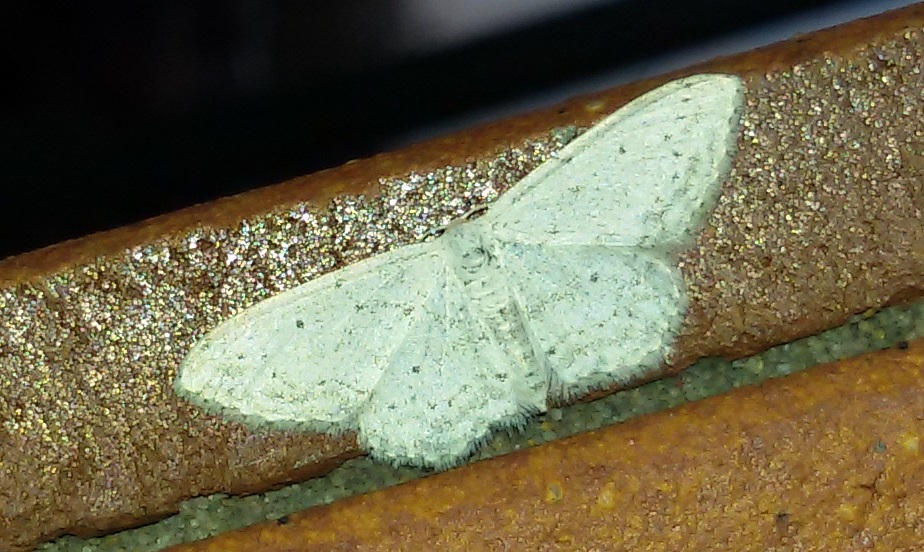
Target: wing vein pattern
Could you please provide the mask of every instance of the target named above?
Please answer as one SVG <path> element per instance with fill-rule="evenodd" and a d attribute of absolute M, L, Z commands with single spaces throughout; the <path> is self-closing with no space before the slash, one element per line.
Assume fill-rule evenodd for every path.
<path fill-rule="evenodd" d="M 330 432 L 357 430 L 360 443 L 375 457 L 394 463 L 444 467 L 458 464 L 497 427 L 519 426 L 528 415 L 547 409 L 548 398 L 564 399 L 643 376 L 666 361 L 687 310 L 686 288 L 674 255 L 692 242 L 712 210 L 734 157 L 745 88 L 737 76 L 713 74 L 685 77 L 649 92 L 602 120 L 502 195 L 482 216 L 454 222 L 435 240 L 394 250 L 325 275 L 259 303 L 222 322 L 196 343 L 177 371 L 176 391 L 206 409 L 249 420 Z"/>

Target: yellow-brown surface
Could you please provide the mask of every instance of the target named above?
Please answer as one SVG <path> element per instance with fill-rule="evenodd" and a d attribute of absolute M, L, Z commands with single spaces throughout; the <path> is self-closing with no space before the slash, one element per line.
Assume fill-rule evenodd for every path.
<path fill-rule="evenodd" d="M 921 339 L 906 349 L 893 349 L 827 365 L 603 429 L 479 463 L 389 489 L 289 516 L 287 524 L 267 523 L 197 543 L 171 548 L 171 552 L 242 551 L 289 552 L 311 550 L 467 550 L 670 550 L 924 550 L 924 343 Z"/>

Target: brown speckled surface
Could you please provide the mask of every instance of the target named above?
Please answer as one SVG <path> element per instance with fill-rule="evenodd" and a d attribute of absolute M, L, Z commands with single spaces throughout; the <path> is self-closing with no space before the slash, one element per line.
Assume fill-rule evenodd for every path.
<path fill-rule="evenodd" d="M 587 124 L 658 83 L 648 82 L 568 104 L 563 116 L 550 111 L 380 156 L 129 228 L 0 262 L 0 490 L 0 544 L 25 545 L 66 532 L 87 535 L 159 518 L 187 497 L 214 492 L 250 492 L 320 473 L 358 452 L 352 439 L 252 430 L 205 415 L 176 398 L 170 386 L 176 366 L 195 338 L 218 321 L 270 294 L 390 246 L 415 240 L 475 203 L 507 188 L 543 160 L 556 145 L 548 129 L 565 124 Z M 697 246 L 684 256 L 682 266 L 692 301 L 674 369 L 680 369 L 702 355 L 740 356 L 845 322 L 851 313 L 924 294 L 924 122 L 924 8 L 915 7 L 875 23 L 862 22 L 837 32 L 696 68 L 740 72 L 748 85 L 748 102 L 733 173 Z M 380 194 L 332 199 L 337 193 Z"/>
<path fill-rule="evenodd" d="M 924 28 L 917 28 L 861 50 L 849 59 L 829 55 L 771 74 L 751 77 L 748 83 L 750 91 L 737 161 L 708 227 L 700 237 L 698 247 L 685 254 L 682 267 L 692 299 L 686 336 L 677 347 L 690 353 L 677 364 L 684 365 L 695 355 L 747 356 L 764 348 L 766 343 L 792 340 L 795 325 L 804 336 L 844 322 L 846 315 L 886 300 L 899 299 L 924 292 L 924 170 L 920 162 L 924 149 Z M 708 352 L 692 343 L 708 343 Z"/>
<path fill-rule="evenodd" d="M 309 550 L 557 550 L 580 551 L 605 550 L 727 550 L 764 552 L 802 550 L 919 550 L 924 539 L 924 456 L 921 449 L 924 413 L 924 340 L 904 350 L 892 349 L 824 366 L 606 428 L 482 462 L 406 484 L 291 515 L 285 525 L 272 522 L 229 533 L 208 540 L 167 549 L 171 552 L 242 551 L 291 552 Z M 490 484 L 503 472 L 505 485 Z"/>

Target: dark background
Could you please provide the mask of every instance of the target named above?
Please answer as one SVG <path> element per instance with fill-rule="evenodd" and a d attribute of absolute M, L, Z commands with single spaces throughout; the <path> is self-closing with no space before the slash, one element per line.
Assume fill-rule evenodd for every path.
<path fill-rule="evenodd" d="M 484 121 L 733 52 L 740 51 L 912 2 L 896 1 L 588 0 L 401 0 L 320 2 L 163 0 L 159 2 L 71 3 L 51 8 L 39 4 L 4 10 L 0 31 L 5 81 L 0 117 L 0 258 L 286 179 Z M 439 5 L 456 11 L 440 13 Z"/>

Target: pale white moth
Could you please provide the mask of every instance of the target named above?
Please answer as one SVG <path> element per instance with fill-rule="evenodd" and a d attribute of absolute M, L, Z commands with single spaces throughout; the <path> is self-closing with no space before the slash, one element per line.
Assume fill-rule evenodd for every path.
<path fill-rule="evenodd" d="M 686 290 L 674 254 L 690 243 L 713 207 L 734 155 L 744 91 L 738 76 L 705 73 L 673 81 L 634 100 L 578 137 L 477 215 L 453 222 L 436 239 L 402 247 L 334 271 L 263 301 L 222 322 L 196 343 L 178 370 L 177 391 L 200 405 L 265 422 L 332 433 L 356 429 L 360 443 L 375 458 L 395 463 L 445 468 L 462 462 L 494 428 L 521 425 L 527 416 L 547 410 L 548 400 L 566 398 L 642 375 L 664 363 L 687 309 Z"/>

